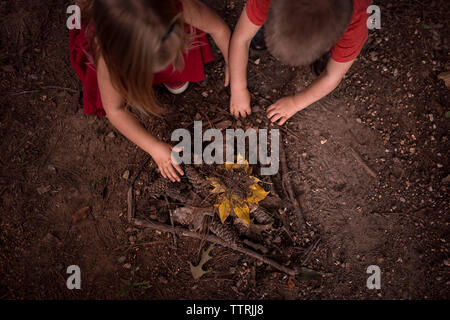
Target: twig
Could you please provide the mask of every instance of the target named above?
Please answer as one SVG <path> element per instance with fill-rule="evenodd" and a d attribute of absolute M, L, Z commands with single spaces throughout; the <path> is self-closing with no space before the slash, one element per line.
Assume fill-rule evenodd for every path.
<path fill-rule="evenodd" d="M 306 264 L 309 260 L 312 255 L 312 254 L 316 249 L 321 240 L 320 237 L 309 249 L 301 263 L 302 265 L 306 265 Z"/>
<path fill-rule="evenodd" d="M 140 167 L 134 178 L 132 180 L 129 187 L 127 195 L 127 201 L 128 207 L 127 214 L 128 222 L 132 222 L 131 221 L 135 216 L 135 208 L 134 189 L 134 185 L 136 181 L 141 174 L 143 170 L 147 165 L 150 160 L 150 157 L 147 157 L 147 158 Z"/>
<path fill-rule="evenodd" d="M 74 93 L 78 93 L 78 91 L 74 89 L 64 87 L 56 86 L 44 86 L 39 89 L 29 90 L 13 93 L 9 93 L 10 96 L 18 96 L 26 94 L 35 93 L 47 90 L 61 90 L 70 92 Z"/>
<path fill-rule="evenodd" d="M 167 206 L 169 213 L 170 222 L 172 227 L 172 231 L 173 237 L 174 246 L 177 247 L 176 234 L 173 218 L 172 210 L 170 210 L 170 206 L 168 201 L 167 196 L 164 195 L 164 196 Z"/>
<path fill-rule="evenodd" d="M 350 147 L 352 154 L 356 161 L 361 164 L 361 165 L 367 172 L 370 175 L 374 178 L 377 178 L 377 174 L 370 168 L 356 151 L 351 147 Z"/>
<path fill-rule="evenodd" d="M 128 222 L 132 222 L 131 221 L 135 216 L 135 209 L 134 190 L 134 184 L 131 184 L 129 187 L 127 195 L 127 202 L 128 206 L 127 215 Z"/>
<path fill-rule="evenodd" d="M 284 147 L 284 141 L 283 136 L 280 142 L 279 152 L 280 154 L 280 162 L 282 174 L 282 183 L 283 187 L 287 194 L 290 200 L 293 205 L 294 211 L 297 218 L 297 225 L 300 229 L 305 223 L 303 215 L 302 209 L 296 197 L 290 180 L 285 150 Z"/>
<path fill-rule="evenodd" d="M 221 240 L 217 237 L 212 235 L 206 235 L 205 240 L 234 250 L 247 255 L 251 257 L 259 260 L 273 267 L 278 270 L 287 274 L 291 276 L 295 276 L 301 274 L 302 270 L 291 269 L 282 265 L 251 250 L 238 245 L 237 244 L 227 243 Z M 149 222 L 137 219 L 133 219 L 132 222 L 137 226 L 147 228 L 155 229 L 164 232 L 172 232 L 171 226 L 159 223 L 153 222 Z M 175 227 L 175 232 L 181 236 L 183 236 L 197 239 L 202 240 L 204 236 L 200 234 L 186 230 L 185 228 Z"/>

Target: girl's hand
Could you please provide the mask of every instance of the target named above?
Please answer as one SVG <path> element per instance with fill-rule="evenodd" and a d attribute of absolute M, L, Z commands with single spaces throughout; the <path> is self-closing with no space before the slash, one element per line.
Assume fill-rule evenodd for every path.
<path fill-rule="evenodd" d="M 282 125 L 298 111 L 297 105 L 295 104 L 295 100 L 293 96 L 289 96 L 279 100 L 270 106 L 267 111 L 267 115 L 271 122 L 278 122 L 279 125 Z"/>
<path fill-rule="evenodd" d="M 230 110 L 231 114 L 236 118 L 239 118 L 241 115 L 244 119 L 246 116 L 251 114 L 250 99 L 250 94 L 247 88 L 236 90 L 231 89 Z"/>
<path fill-rule="evenodd" d="M 153 148 L 151 155 L 156 163 L 163 177 L 169 179 L 173 182 L 180 182 L 181 180 L 178 174 L 184 175 L 184 173 L 180 166 L 176 163 L 172 157 L 172 146 L 162 142 L 158 142 Z"/>

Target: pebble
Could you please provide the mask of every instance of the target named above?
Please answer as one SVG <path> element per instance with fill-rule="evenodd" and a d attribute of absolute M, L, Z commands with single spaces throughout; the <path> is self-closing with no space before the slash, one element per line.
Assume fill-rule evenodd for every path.
<path fill-rule="evenodd" d="M 130 176 L 130 172 L 131 171 L 127 170 L 123 173 L 122 177 L 123 179 L 128 180 Z"/>
<path fill-rule="evenodd" d="M 110 132 L 107 136 L 107 137 L 112 139 L 116 137 L 115 133 L 114 132 Z"/>
<path fill-rule="evenodd" d="M 48 186 L 37 188 L 37 192 L 41 195 L 46 193 L 50 191 L 51 190 L 51 186 L 49 184 Z"/>

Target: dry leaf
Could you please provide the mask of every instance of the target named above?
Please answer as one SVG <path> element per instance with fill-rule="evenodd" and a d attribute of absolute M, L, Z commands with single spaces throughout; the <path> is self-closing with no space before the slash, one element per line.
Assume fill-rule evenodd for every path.
<path fill-rule="evenodd" d="M 208 255 L 214 247 L 214 244 L 211 244 L 208 249 L 203 251 L 202 254 L 200 262 L 198 266 L 194 266 L 191 262 L 189 262 L 192 275 L 195 280 L 200 279 L 203 275 L 207 273 L 212 272 L 211 270 L 205 271 L 204 272 L 203 267 L 212 257 Z"/>
<path fill-rule="evenodd" d="M 225 191 L 225 189 L 221 183 L 220 180 L 214 177 L 208 177 L 207 179 L 210 183 L 213 188 L 215 189 L 211 190 L 211 193 L 216 194 L 224 193 Z"/>
<path fill-rule="evenodd" d="M 250 186 L 251 194 L 247 199 L 248 202 L 251 202 L 257 204 L 261 201 L 265 199 L 269 193 L 270 192 L 266 192 L 260 185 L 256 184 Z"/>
<path fill-rule="evenodd" d="M 250 211 L 248 206 L 245 202 L 240 200 L 237 196 L 233 195 L 232 200 L 232 206 L 233 210 L 237 217 L 244 221 L 249 225 L 250 225 Z"/>
<path fill-rule="evenodd" d="M 223 197 L 219 205 L 218 204 L 219 210 L 219 216 L 221 220 L 222 223 L 224 223 L 226 219 L 227 219 L 229 215 L 231 210 L 230 201 L 225 197 Z"/>
<path fill-rule="evenodd" d="M 447 88 L 450 89 L 450 71 L 448 71 L 443 73 L 442 73 L 438 75 L 438 79 L 439 79 L 444 81 Z"/>
<path fill-rule="evenodd" d="M 291 288 L 291 290 L 295 288 L 295 283 L 291 277 L 288 279 L 288 286 L 290 290 Z"/>
<path fill-rule="evenodd" d="M 76 211 L 72 216 L 72 223 L 76 223 L 81 221 L 87 218 L 90 210 L 90 207 L 84 207 Z"/>

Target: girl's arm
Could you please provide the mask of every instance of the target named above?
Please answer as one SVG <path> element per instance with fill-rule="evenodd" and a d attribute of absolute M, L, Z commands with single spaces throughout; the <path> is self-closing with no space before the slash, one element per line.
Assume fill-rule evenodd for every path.
<path fill-rule="evenodd" d="M 201 2 L 197 0 L 182 0 L 183 6 L 183 13 L 185 22 L 198 29 L 200 29 L 211 35 L 211 36 L 223 55 L 226 64 L 225 77 L 225 86 L 228 86 L 229 82 L 228 62 L 229 52 L 229 44 L 231 36 L 231 31 L 227 24 L 220 18 L 218 14 Z"/>
<path fill-rule="evenodd" d="M 180 166 L 173 162 L 171 156 L 171 147 L 157 139 L 148 132 L 130 112 L 123 107 L 124 100 L 114 88 L 111 82 L 107 68 L 104 60 L 100 58 L 97 65 L 98 80 L 103 106 L 110 122 L 115 127 L 126 137 L 145 151 L 150 154 L 157 164 L 163 176 L 173 181 L 181 181 L 176 171 L 182 175 L 184 174 Z"/>
<path fill-rule="evenodd" d="M 253 38 L 260 28 L 250 21 L 244 8 L 244 10 L 237 24 L 231 40 L 230 49 L 230 57 L 231 89 L 230 112 L 236 117 L 242 116 L 245 117 L 251 114 L 250 99 L 250 94 L 247 88 L 247 69 L 249 49 L 251 40 Z"/>
<path fill-rule="evenodd" d="M 352 65 L 354 61 L 339 63 L 331 59 L 330 59 L 324 72 L 305 89 L 301 92 L 293 96 L 286 97 L 279 100 L 268 108 L 268 118 L 270 118 L 272 122 L 278 122 L 279 125 L 283 125 L 286 121 L 296 113 L 307 107 L 317 101 L 318 101 L 330 93 L 339 85 L 345 75 Z"/>

